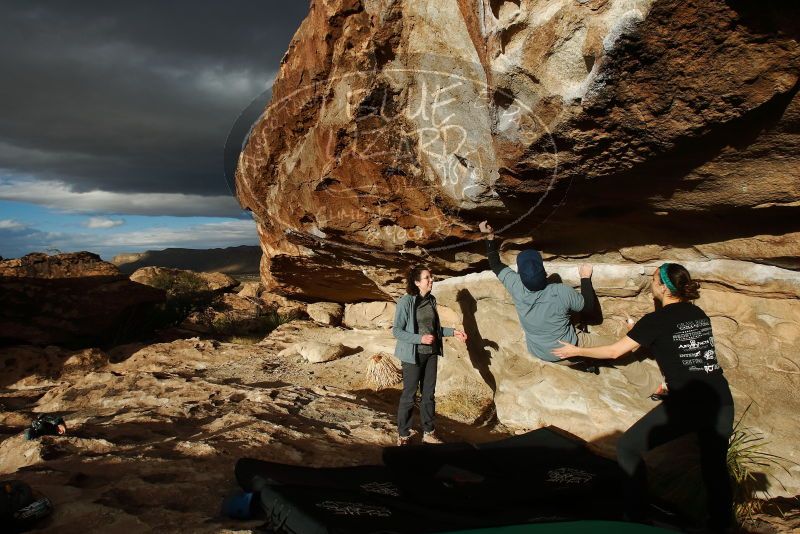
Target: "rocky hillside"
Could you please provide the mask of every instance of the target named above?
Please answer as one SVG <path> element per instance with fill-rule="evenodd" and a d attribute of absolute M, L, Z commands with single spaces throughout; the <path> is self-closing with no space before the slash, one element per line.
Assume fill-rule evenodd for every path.
<path fill-rule="evenodd" d="M 190 270 L 201 272 L 220 272 L 230 274 L 252 274 L 258 272 L 261 253 L 259 247 L 251 246 L 234 247 L 211 249 L 198 249 L 168 248 L 163 250 L 138 253 L 119 254 L 110 261 L 119 267 L 120 272 L 130 274 L 143 267 L 159 267 Z"/>

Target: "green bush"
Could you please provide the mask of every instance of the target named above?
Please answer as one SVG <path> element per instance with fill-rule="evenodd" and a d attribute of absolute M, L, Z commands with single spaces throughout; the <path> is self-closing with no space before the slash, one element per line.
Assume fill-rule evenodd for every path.
<path fill-rule="evenodd" d="M 173 274 L 167 271 L 160 271 L 151 280 L 149 285 L 166 291 L 169 298 L 173 297 L 192 294 L 209 291 L 208 286 L 204 280 L 198 274 L 186 271 L 181 271 L 176 274 Z"/>
<path fill-rule="evenodd" d="M 164 326 L 172 326 L 180 324 L 184 319 L 194 312 L 203 310 L 212 305 L 218 297 L 214 292 L 210 291 L 204 279 L 195 273 L 185 271 L 181 271 L 176 274 L 164 271 L 157 274 L 152 278 L 150 285 L 166 292 L 166 301 L 157 312 L 156 322 Z"/>
<path fill-rule="evenodd" d="M 745 521 L 751 518 L 753 514 L 760 512 L 766 501 L 757 496 L 760 491 L 765 497 L 770 498 L 769 492 L 765 486 L 764 481 L 765 477 L 773 477 L 772 472 L 776 469 L 782 469 L 789 473 L 784 464 L 790 461 L 784 458 L 770 453 L 764 452 L 763 448 L 769 443 L 763 434 L 752 429 L 742 426 L 742 421 L 753 404 L 749 404 L 737 422 L 730 440 L 727 456 L 728 467 L 734 488 L 734 504 L 736 516 L 739 521 Z"/>

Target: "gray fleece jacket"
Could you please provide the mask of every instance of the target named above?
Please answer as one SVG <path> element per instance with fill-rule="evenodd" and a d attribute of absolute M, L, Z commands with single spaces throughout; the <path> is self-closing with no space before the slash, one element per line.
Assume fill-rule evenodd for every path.
<path fill-rule="evenodd" d="M 416 332 L 415 303 L 415 296 L 406 294 L 397 301 L 396 309 L 392 332 L 397 341 L 394 354 L 401 362 L 416 364 L 416 346 L 421 344 L 421 335 Z M 431 299 L 435 314 L 434 330 L 438 333 L 436 342 L 439 349 L 439 354 L 443 356 L 443 337 L 449 337 L 454 335 L 454 329 L 440 326 L 435 298 L 431 294 Z"/>

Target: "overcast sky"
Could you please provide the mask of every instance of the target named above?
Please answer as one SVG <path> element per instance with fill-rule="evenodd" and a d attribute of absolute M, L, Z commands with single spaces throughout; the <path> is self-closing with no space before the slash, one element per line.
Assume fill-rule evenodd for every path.
<path fill-rule="evenodd" d="M 47 249 L 95 251 L 107 258 L 116 253 L 178 246 L 200 248 L 258 243 L 253 222 L 237 206 L 223 172 L 223 148 L 230 129 L 245 108 L 268 89 L 291 38 L 308 11 L 308 0 L 230 0 L 226 1 L 174 0 L 125 2 L 0 0 L 0 107 L 0 255 L 7 258 Z"/>

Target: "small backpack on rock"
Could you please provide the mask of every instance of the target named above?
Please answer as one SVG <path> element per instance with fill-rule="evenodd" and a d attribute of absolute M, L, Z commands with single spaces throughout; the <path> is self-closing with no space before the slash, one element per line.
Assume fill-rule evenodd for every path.
<path fill-rule="evenodd" d="M 3 532 L 23 532 L 33 526 L 35 522 L 51 513 L 53 508 L 51 501 L 45 497 L 37 499 L 31 487 L 27 483 L 17 480 L 0 481 L 0 525 L 4 525 Z"/>
<path fill-rule="evenodd" d="M 26 439 L 30 440 L 47 435 L 60 435 L 59 428 L 60 424 L 66 430 L 66 424 L 64 420 L 61 416 L 54 414 L 41 414 L 31 424 L 25 432 Z"/>

